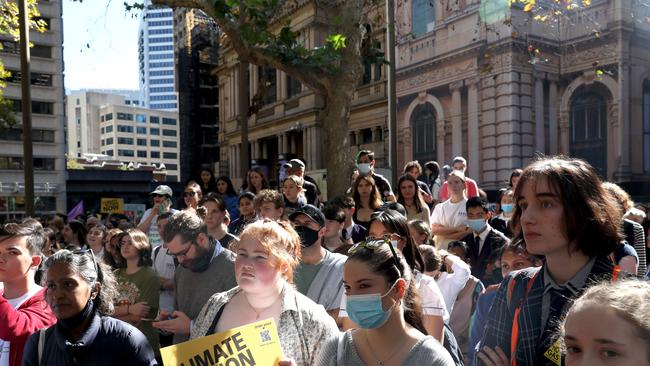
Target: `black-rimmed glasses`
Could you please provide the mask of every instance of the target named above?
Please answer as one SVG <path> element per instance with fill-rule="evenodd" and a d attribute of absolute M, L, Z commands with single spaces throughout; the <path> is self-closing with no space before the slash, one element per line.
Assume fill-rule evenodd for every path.
<path fill-rule="evenodd" d="M 194 240 L 190 242 L 186 249 L 183 250 L 177 253 L 174 253 L 170 252 L 168 248 L 166 250 L 167 255 L 178 258 L 179 257 L 185 257 L 186 255 L 192 247 L 192 246 L 197 245 L 198 245 Z"/>
<path fill-rule="evenodd" d="M 362 248 L 368 249 L 373 251 L 379 248 L 385 244 L 389 247 L 391 251 L 393 256 L 393 260 L 396 267 L 401 274 L 399 263 L 399 259 L 396 251 L 394 247 L 391 242 L 391 235 L 386 235 L 381 238 L 367 237 L 365 240 L 355 244 L 348 250 L 348 254 L 351 255 L 355 253 Z"/>

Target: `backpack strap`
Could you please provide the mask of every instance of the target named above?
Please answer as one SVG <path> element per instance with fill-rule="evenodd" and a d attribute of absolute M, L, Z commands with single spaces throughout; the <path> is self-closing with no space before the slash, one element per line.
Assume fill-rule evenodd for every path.
<path fill-rule="evenodd" d="M 38 365 L 42 364 L 41 363 L 42 358 L 48 330 L 51 329 L 49 327 L 40 329 L 39 333 L 38 348 Z"/>
<path fill-rule="evenodd" d="M 344 345 L 346 334 L 346 332 L 340 332 L 338 333 L 337 352 L 337 360 L 336 364 L 337 366 L 344 365 L 344 364 L 343 360 L 345 355 L 344 350 Z"/>

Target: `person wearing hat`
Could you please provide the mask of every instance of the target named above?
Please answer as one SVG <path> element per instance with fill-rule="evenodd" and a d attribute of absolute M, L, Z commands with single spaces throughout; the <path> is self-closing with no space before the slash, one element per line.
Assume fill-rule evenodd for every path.
<path fill-rule="evenodd" d="M 150 193 L 151 198 L 153 203 L 153 207 L 145 211 L 141 220 L 137 228 L 147 234 L 151 247 L 154 249 L 162 243 L 157 227 L 157 217 L 161 214 L 169 211 L 174 212 L 177 211 L 171 208 L 172 204 L 173 191 L 168 185 L 158 185 L 155 190 Z"/>
<path fill-rule="evenodd" d="M 465 195 L 466 188 L 465 183 L 466 179 L 464 173 L 460 170 L 454 170 L 450 173 L 447 181 L 451 195 L 449 199 L 435 206 L 430 220 L 432 227 L 432 232 L 435 236 L 434 238 L 437 248 L 447 248 L 447 244 L 454 240 L 459 240 L 471 233 L 471 229 L 466 224 L 467 217 L 466 204 L 467 199 Z"/>
<path fill-rule="evenodd" d="M 326 231 L 326 219 L 323 213 L 313 205 L 308 204 L 295 210 L 289 218 L 300 237 L 302 249 L 301 260 L 294 273 L 294 280 L 297 290 L 325 308 L 332 317 L 337 320 L 342 295 L 344 290 L 342 281 L 343 267 L 347 257 L 341 254 L 330 252 L 321 245 Z"/>
<path fill-rule="evenodd" d="M 318 207 L 320 206 L 320 199 L 319 201 L 320 192 L 319 188 L 314 179 L 310 177 L 305 175 L 305 164 L 299 159 L 292 159 L 284 164 L 286 171 L 286 176 L 294 175 L 299 177 L 303 179 L 303 183 L 302 187 L 305 193 L 306 198 L 308 203 Z"/>

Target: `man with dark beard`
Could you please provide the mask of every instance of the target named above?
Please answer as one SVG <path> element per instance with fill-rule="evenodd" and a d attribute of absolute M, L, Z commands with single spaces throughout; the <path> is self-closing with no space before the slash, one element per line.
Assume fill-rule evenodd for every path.
<path fill-rule="evenodd" d="M 296 231 L 300 235 L 302 249 L 301 254 L 301 261 L 294 271 L 294 280 L 297 290 L 325 308 L 332 317 L 337 320 L 343 289 L 342 277 L 343 273 L 343 266 L 347 258 L 345 255 L 330 252 L 322 246 L 322 241 L 326 231 L 326 219 L 323 213 L 313 205 L 308 204 L 295 210 L 289 217 Z"/>
<path fill-rule="evenodd" d="M 235 254 L 229 250 L 222 247 L 217 240 L 209 236 L 207 226 L 195 213 L 187 211 L 181 211 L 170 217 L 163 234 L 163 240 L 167 246 L 167 252 L 176 258 L 181 266 L 176 271 L 174 277 L 174 306 L 175 310 L 170 314 L 161 310 L 159 320 L 154 322 L 152 326 L 174 334 L 174 344 L 188 340 L 191 320 L 196 318 L 207 300 L 215 293 L 227 291 L 236 286 L 234 264 Z"/>

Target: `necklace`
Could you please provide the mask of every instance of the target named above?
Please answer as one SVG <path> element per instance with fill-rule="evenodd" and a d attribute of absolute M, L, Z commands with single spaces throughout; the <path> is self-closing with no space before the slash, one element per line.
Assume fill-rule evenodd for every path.
<path fill-rule="evenodd" d="M 247 304 L 256 315 L 256 320 L 259 320 L 261 315 L 262 314 L 266 311 L 270 309 L 277 301 L 279 297 L 274 300 L 270 305 L 264 308 L 263 308 L 259 311 L 254 307 L 252 306 L 247 297 L 243 292 L 242 294 Z"/>
<path fill-rule="evenodd" d="M 384 366 L 385 363 L 391 359 L 404 344 L 408 338 L 404 337 L 401 343 L 391 351 L 389 355 L 382 360 L 377 357 L 378 353 L 374 350 L 370 344 L 367 334 L 367 332 L 364 332 L 364 337 L 367 345 L 373 356 L 377 361 L 377 365 L 380 366 Z"/>

